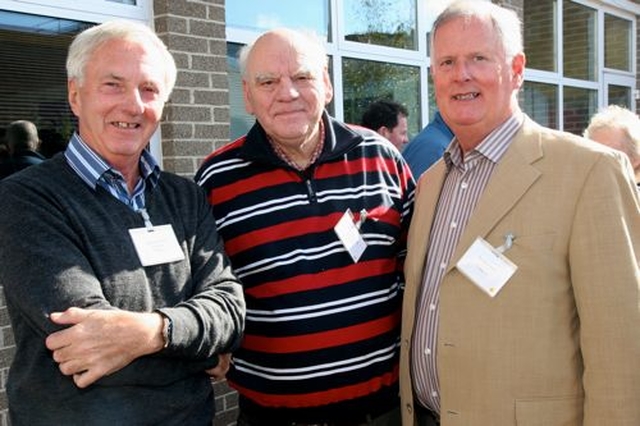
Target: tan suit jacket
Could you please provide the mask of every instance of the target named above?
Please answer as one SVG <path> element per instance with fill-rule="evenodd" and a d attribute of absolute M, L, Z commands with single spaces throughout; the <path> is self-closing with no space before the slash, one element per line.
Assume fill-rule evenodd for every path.
<path fill-rule="evenodd" d="M 443 426 L 507 426 L 640 425 L 640 275 L 638 261 L 640 249 L 640 203 L 632 174 L 622 172 L 624 166 L 631 168 L 623 156 L 583 139 L 538 126 L 527 118 L 494 172 L 460 240 L 440 288 L 437 358 L 441 395 L 441 420 Z M 441 159 L 420 178 L 409 236 L 403 314 L 400 377 L 404 426 L 415 423 L 410 371 L 411 339 L 421 284 L 430 228 L 447 167 Z M 515 234 L 515 242 L 504 254 L 519 267 L 496 297 L 490 298 L 454 267 L 478 235 L 497 248 L 509 232 Z"/>

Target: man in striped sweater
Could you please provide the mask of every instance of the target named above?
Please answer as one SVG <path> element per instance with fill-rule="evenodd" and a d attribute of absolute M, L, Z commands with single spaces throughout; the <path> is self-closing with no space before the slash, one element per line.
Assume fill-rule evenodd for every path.
<path fill-rule="evenodd" d="M 240 53 L 246 110 L 257 118 L 248 134 L 208 156 L 195 178 L 205 188 L 234 269 L 243 283 L 248 308 L 245 337 L 241 349 L 236 352 L 228 380 L 240 395 L 239 426 L 330 425 L 399 425 L 398 380 L 399 319 L 403 286 L 402 265 L 415 185 L 408 167 L 389 141 L 366 129 L 348 127 L 329 116 L 324 109 L 334 95 L 327 69 L 327 57 L 322 43 L 309 34 L 278 28 L 262 35 Z"/>

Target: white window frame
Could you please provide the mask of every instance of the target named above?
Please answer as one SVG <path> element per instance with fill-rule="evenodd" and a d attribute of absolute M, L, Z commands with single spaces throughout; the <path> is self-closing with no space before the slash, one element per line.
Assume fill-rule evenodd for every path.
<path fill-rule="evenodd" d="M 631 93 L 631 104 L 630 109 L 635 112 L 636 97 L 635 96 L 636 79 L 633 77 L 619 73 L 610 72 L 605 70 L 603 73 L 602 83 L 603 87 L 600 94 L 602 98 L 598 104 L 602 106 L 610 104 L 608 98 L 609 91 L 608 89 L 610 85 L 625 87 L 629 88 Z"/>
<path fill-rule="evenodd" d="M 599 27 L 603 35 L 599 40 L 599 62 L 601 66 L 599 73 L 602 88 L 599 93 L 599 108 L 608 105 L 608 87 L 610 84 L 620 86 L 627 86 L 631 91 L 632 95 L 631 110 L 635 112 L 636 108 L 636 103 L 633 95 L 636 91 L 637 85 L 637 18 L 634 14 L 622 12 L 607 5 L 599 10 Z M 631 53 L 630 63 L 631 67 L 630 71 L 609 68 L 605 67 L 604 50 L 604 28 L 605 14 L 613 16 L 630 21 L 631 25 L 630 45 Z M 632 3 L 632 9 L 635 9 L 635 13 L 640 15 L 640 5 Z M 604 3 L 620 3 L 608 1 Z"/>
<path fill-rule="evenodd" d="M 598 91 L 598 108 L 605 106 L 607 101 L 607 83 L 615 79 L 615 84 L 630 87 L 633 93 L 635 93 L 637 82 L 637 18 L 640 14 L 640 6 L 627 0 L 570 0 L 574 3 L 595 9 L 597 14 L 597 39 L 596 43 L 597 57 L 596 81 L 581 80 L 564 77 L 563 62 L 563 9 L 562 5 L 564 0 L 558 0 L 556 4 L 556 26 L 558 30 L 556 45 L 558 56 L 557 72 L 545 71 L 527 68 L 525 74 L 525 81 L 557 85 L 558 89 L 557 94 L 560 99 L 557 99 L 558 111 L 557 122 L 560 129 L 564 128 L 564 105 L 563 98 L 565 86 Z M 631 21 L 632 26 L 631 49 L 631 71 L 628 72 L 604 68 L 604 13 Z"/>
<path fill-rule="evenodd" d="M 146 23 L 152 22 L 152 0 L 137 0 L 135 5 L 128 5 L 105 0 L 0 0 L 0 9 L 25 13 L 56 17 L 65 19 L 99 23 L 114 18 L 124 18 L 142 21 Z"/>

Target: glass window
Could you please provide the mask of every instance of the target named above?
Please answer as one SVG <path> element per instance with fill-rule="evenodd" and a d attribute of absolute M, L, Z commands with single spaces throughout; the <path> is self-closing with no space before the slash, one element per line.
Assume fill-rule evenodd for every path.
<path fill-rule="evenodd" d="M 305 0 L 302 8 L 300 0 L 234 0 L 226 2 L 225 9 L 227 26 L 239 29 L 261 32 L 277 27 L 283 26 L 308 29 L 315 31 L 318 35 L 323 36 L 330 42 L 330 35 L 329 0 Z"/>
<path fill-rule="evenodd" d="M 522 90 L 519 95 L 519 100 L 524 112 L 528 115 L 535 121 L 544 126 L 557 129 L 558 127 L 558 87 L 555 85 L 526 81 Z"/>
<path fill-rule="evenodd" d="M 557 49 L 556 12 L 557 2 L 554 0 L 540 0 L 535 2 L 529 1 L 524 2 L 524 11 L 523 16 L 524 26 L 523 30 L 524 46 L 527 58 L 527 67 L 546 71 L 557 72 Z"/>
<path fill-rule="evenodd" d="M 632 89 L 627 86 L 622 86 L 610 84 L 607 86 L 608 104 L 611 105 L 613 104 L 625 107 L 631 109 L 632 107 Z"/>
<path fill-rule="evenodd" d="M 68 106 L 66 69 L 65 64 L 68 47 L 74 35 L 93 24 L 55 18 L 0 11 L 0 55 L 2 62 L 0 85 L 0 129 L 5 129 L 10 122 L 21 119 L 25 119 L 34 122 L 38 128 L 42 143 L 43 154 L 49 156 L 58 151 L 66 144 L 75 127 L 75 119 Z"/>
<path fill-rule="evenodd" d="M 136 5 L 136 0 L 106 0 L 112 2 L 124 4 L 131 5 Z"/>
<path fill-rule="evenodd" d="M 563 54 L 564 76 L 583 80 L 596 81 L 596 68 L 597 14 L 595 10 L 579 4 L 568 1 L 563 1 Z"/>
<path fill-rule="evenodd" d="M 604 53 L 605 57 L 605 67 L 626 71 L 631 71 L 631 43 L 632 25 L 631 21 L 613 16 L 605 13 L 605 27 L 604 31 L 605 49 Z"/>
<path fill-rule="evenodd" d="M 565 86 L 564 91 L 564 107 L 563 112 L 564 126 L 564 130 L 581 136 L 587 126 L 590 118 L 597 110 L 597 91 L 589 89 Z"/>
<path fill-rule="evenodd" d="M 345 38 L 350 41 L 411 50 L 418 50 L 416 0 L 398 0 L 394 1 L 382 0 L 346 0 L 342 3 L 345 21 L 344 28 Z"/>
<path fill-rule="evenodd" d="M 410 140 L 419 130 L 420 116 L 420 95 L 421 91 L 419 67 L 405 65 L 348 58 L 343 58 L 343 91 L 344 121 L 355 124 L 359 123 L 363 113 L 371 102 L 380 99 L 389 99 L 403 104 L 409 112 L 408 123 Z"/>

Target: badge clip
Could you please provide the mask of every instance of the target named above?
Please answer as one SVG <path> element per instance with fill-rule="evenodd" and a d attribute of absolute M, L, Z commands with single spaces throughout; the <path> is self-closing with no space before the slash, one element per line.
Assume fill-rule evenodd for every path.
<path fill-rule="evenodd" d="M 152 232 L 154 229 L 153 230 L 153 225 L 150 219 L 150 217 L 148 213 L 145 208 L 141 208 L 138 212 L 140 213 L 144 221 L 145 227 L 146 228 L 148 232 Z"/>
<path fill-rule="evenodd" d="M 495 249 L 500 253 L 504 253 L 511 248 L 515 239 L 514 233 L 510 232 L 504 236 L 504 243 L 500 246 Z"/>

